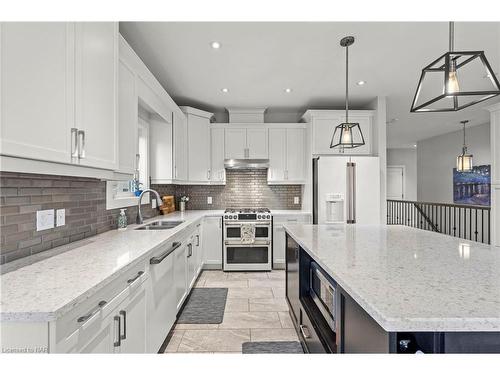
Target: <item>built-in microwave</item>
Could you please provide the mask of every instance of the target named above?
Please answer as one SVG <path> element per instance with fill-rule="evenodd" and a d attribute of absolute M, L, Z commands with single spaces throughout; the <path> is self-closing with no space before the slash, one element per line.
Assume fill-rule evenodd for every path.
<path fill-rule="evenodd" d="M 335 308 L 336 302 L 335 298 L 336 292 L 336 283 L 327 275 L 324 272 L 316 262 L 312 261 L 310 265 L 309 286 L 309 294 L 323 317 L 334 333 L 335 331 Z"/>

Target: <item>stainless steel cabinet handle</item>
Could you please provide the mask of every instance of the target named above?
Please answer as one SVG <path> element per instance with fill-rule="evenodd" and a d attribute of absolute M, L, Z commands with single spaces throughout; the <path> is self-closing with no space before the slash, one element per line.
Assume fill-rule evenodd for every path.
<path fill-rule="evenodd" d="M 114 347 L 118 347 L 121 346 L 121 320 L 120 316 L 114 316 L 114 321 L 118 323 L 118 327 L 117 331 L 118 333 L 117 337 L 117 341 L 116 341 L 113 343 Z"/>
<path fill-rule="evenodd" d="M 188 258 L 192 256 L 192 245 L 190 242 L 188 245 L 188 254 L 187 256 Z"/>
<path fill-rule="evenodd" d="M 118 312 L 122 317 L 123 315 L 123 335 L 122 335 L 120 330 L 119 332 L 120 340 L 125 340 L 126 338 L 126 333 L 127 335 L 126 328 L 126 311 L 124 310 L 122 310 Z"/>
<path fill-rule="evenodd" d="M 144 274 L 144 271 L 139 271 L 136 276 L 132 278 L 127 280 L 127 283 L 130 284 L 134 282 L 136 280 L 142 275 Z"/>
<path fill-rule="evenodd" d="M 175 242 L 171 245 L 173 246 L 159 256 L 151 258 L 150 260 L 150 264 L 157 264 L 161 263 L 164 259 L 176 249 L 181 246 L 181 243 L 179 242 Z"/>
<path fill-rule="evenodd" d="M 74 158 L 78 158 L 78 129 L 76 128 L 71 128 L 71 157 Z"/>
<path fill-rule="evenodd" d="M 298 327 L 300 327 L 300 330 L 304 338 L 307 339 L 311 338 L 310 332 L 307 326 L 302 324 Z"/>
<path fill-rule="evenodd" d="M 85 157 L 85 131 L 81 130 L 78 130 L 78 158 L 80 159 L 84 159 Z"/>
<path fill-rule="evenodd" d="M 85 322 L 98 312 L 99 312 L 101 308 L 107 304 L 107 302 L 103 300 L 98 303 L 98 306 L 87 314 L 78 318 L 77 321 L 79 323 Z"/>
<path fill-rule="evenodd" d="M 207 171 L 207 180 L 210 180 L 211 178 L 211 172 L 209 168 Z"/>
<path fill-rule="evenodd" d="M 196 237 L 197 241 L 196 246 L 199 247 L 200 245 L 200 237 L 197 233 Z"/>
<path fill-rule="evenodd" d="M 140 162 L 140 154 L 137 153 L 136 156 L 136 163 L 135 170 L 139 170 Z"/>

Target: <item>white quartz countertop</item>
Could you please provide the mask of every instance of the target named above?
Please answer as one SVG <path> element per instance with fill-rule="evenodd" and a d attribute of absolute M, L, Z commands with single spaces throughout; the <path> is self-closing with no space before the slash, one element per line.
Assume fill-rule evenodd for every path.
<path fill-rule="evenodd" d="M 146 258 L 148 254 L 190 225 L 206 216 L 222 216 L 223 210 L 212 210 L 202 211 L 190 210 L 183 213 L 177 211 L 168 215 L 145 220 L 145 223 L 159 219 L 170 220 L 181 220 L 185 222 L 172 229 L 166 230 L 132 230 L 139 225 L 131 225 L 124 231 L 112 230 L 88 239 L 69 244 L 68 250 L 4 274 L 0 276 L 1 293 L 0 298 L 0 321 L 49 321 L 54 320 L 90 296 L 97 290 L 110 283 L 137 262 Z"/>
<path fill-rule="evenodd" d="M 286 224 L 285 229 L 338 284 L 381 326 L 387 331 L 500 331 L 500 251 L 495 247 L 418 229 L 403 226 L 329 225 Z"/>
<path fill-rule="evenodd" d="M 280 216 L 297 215 L 312 215 L 312 213 L 311 211 L 303 210 L 274 210 L 272 209 L 270 210 L 272 215 Z"/>

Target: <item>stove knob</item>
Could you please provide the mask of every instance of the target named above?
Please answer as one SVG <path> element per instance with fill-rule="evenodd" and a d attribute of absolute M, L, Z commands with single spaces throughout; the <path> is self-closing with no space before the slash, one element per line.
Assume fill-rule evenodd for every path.
<path fill-rule="evenodd" d="M 260 219 L 261 219 L 261 215 L 258 215 L 257 218 Z"/>

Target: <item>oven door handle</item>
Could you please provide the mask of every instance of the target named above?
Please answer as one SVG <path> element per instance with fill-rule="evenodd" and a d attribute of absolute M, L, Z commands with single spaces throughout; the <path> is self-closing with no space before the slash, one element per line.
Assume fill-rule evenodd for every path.
<path fill-rule="evenodd" d="M 243 247 L 249 247 L 266 246 L 270 245 L 270 241 L 269 240 L 261 241 L 257 240 L 252 243 L 247 244 L 243 243 L 240 241 L 227 241 L 227 239 L 224 243 L 226 244 L 224 245 Z"/>

